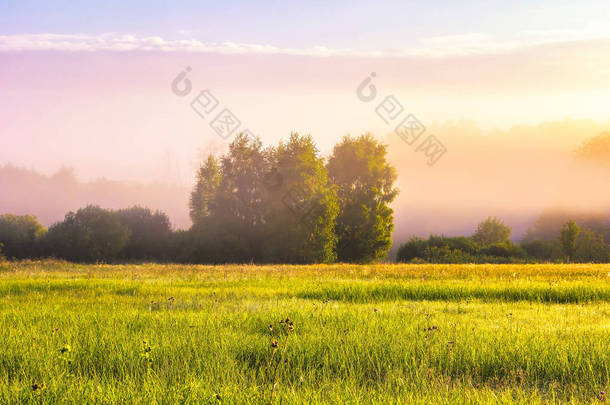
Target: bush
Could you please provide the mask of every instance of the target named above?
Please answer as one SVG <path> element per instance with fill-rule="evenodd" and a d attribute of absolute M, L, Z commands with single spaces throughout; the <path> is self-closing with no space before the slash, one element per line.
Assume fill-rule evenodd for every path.
<path fill-rule="evenodd" d="M 10 214 L 0 215 L 0 243 L 4 244 L 3 252 L 9 258 L 22 259 L 36 257 L 40 255 L 41 245 L 41 240 L 47 230 L 37 221 L 36 217 L 30 215 L 20 216 Z"/>
<path fill-rule="evenodd" d="M 415 259 L 423 260 L 428 243 L 425 239 L 417 237 L 413 237 L 408 241 L 400 246 L 397 253 L 397 262 L 411 262 Z"/>
<path fill-rule="evenodd" d="M 531 240 L 527 240 L 520 243 L 521 248 L 525 251 L 526 256 L 537 261 L 553 261 L 559 259 L 561 256 L 561 248 L 557 240 L 549 240 L 551 241 L 536 239 Z"/>
<path fill-rule="evenodd" d="M 504 224 L 500 219 L 493 217 L 488 217 L 487 219 L 479 224 L 475 233 L 472 238 L 477 243 L 482 246 L 486 246 L 499 243 L 508 242 L 512 231 L 511 228 Z"/>
<path fill-rule="evenodd" d="M 477 255 L 480 249 L 478 244 L 471 239 L 466 237 L 458 236 L 460 237 L 447 237 L 440 235 L 431 235 L 427 243 L 431 246 L 441 247 L 446 246 L 453 250 L 459 250 L 464 252 L 470 255 Z"/>
<path fill-rule="evenodd" d="M 476 257 L 468 253 L 458 249 L 453 249 L 446 245 L 442 246 L 428 246 L 424 252 L 425 260 L 431 263 L 443 263 L 447 264 L 462 263 L 473 263 L 477 262 Z"/>
<path fill-rule="evenodd" d="M 524 258 L 526 255 L 525 251 L 519 246 L 510 241 L 492 244 L 481 249 L 481 255 L 486 256 L 492 256 L 506 258 Z"/>
<path fill-rule="evenodd" d="M 610 257 L 610 248 L 606 243 L 603 235 L 594 232 L 590 230 L 582 230 L 578 236 L 576 242 L 574 258 L 575 262 L 598 263 L 605 263 L 609 261 Z"/>
<path fill-rule="evenodd" d="M 172 234 L 171 223 L 168 217 L 165 213 L 158 211 L 153 213 L 150 209 L 134 206 L 135 207 L 119 210 L 114 213 L 121 224 L 129 229 L 130 235 L 128 242 L 121 252 L 121 258 L 129 260 L 166 260 L 169 254 L 168 248 Z"/>
<path fill-rule="evenodd" d="M 520 247 L 509 241 L 494 244 L 480 248 L 479 245 L 470 238 L 464 237 L 448 237 L 435 235 L 431 235 L 428 240 L 415 237 L 411 239 L 400 247 L 397 253 L 397 261 L 401 262 L 416 263 L 426 262 L 427 263 L 442 263 L 446 264 L 463 263 L 520 263 L 525 262 L 526 255 L 524 250 Z"/>
<path fill-rule="evenodd" d="M 70 211 L 63 221 L 52 226 L 47 235 L 47 246 L 51 255 L 77 262 L 108 262 L 118 258 L 123 248 L 127 245 L 130 233 L 128 228 L 122 225 L 114 213 L 96 206 L 87 206 L 86 208 L 80 209 L 75 213 Z"/>

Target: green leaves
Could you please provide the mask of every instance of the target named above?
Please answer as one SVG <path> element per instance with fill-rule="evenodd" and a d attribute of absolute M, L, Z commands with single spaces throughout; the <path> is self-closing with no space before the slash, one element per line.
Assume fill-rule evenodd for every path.
<path fill-rule="evenodd" d="M 336 232 L 338 239 L 337 252 L 339 262 L 371 262 L 385 258 L 392 244 L 391 236 L 393 229 L 393 210 L 388 206 L 398 194 L 398 190 L 392 186 L 396 178 L 396 171 L 386 160 L 386 147 L 367 134 L 357 138 L 345 137 L 341 143 L 335 146 L 334 151 L 328 163 L 328 170 L 331 180 L 336 188 L 340 206 L 340 213 L 337 219 Z"/>
<path fill-rule="evenodd" d="M 311 137 L 293 133 L 287 141 L 263 150 L 259 141 L 239 134 L 229 148 L 229 152 L 218 159 L 210 157 L 198 172 L 198 180 L 191 197 L 191 216 L 194 222 L 189 243 L 194 248 L 188 255 L 187 261 L 218 262 L 270 262 L 303 263 L 332 262 L 336 257 L 335 219 L 339 210 L 334 189 L 328 179 L 326 167 Z"/>

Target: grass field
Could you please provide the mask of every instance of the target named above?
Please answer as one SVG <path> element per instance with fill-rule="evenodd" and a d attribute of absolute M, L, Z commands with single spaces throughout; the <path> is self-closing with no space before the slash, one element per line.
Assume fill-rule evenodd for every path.
<path fill-rule="evenodd" d="M 56 262 L 7 263 L 0 268 L 0 403 L 347 403 L 592 403 L 608 401 L 604 392 L 610 389 L 610 265 L 385 265 L 281 266 L 79 265 Z"/>

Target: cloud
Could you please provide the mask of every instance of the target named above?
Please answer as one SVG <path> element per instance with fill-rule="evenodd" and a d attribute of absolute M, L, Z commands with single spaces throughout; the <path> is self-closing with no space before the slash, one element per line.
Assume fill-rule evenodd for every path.
<path fill-rule="evenodd" d="M 229 54 L 280 54 L 314 56 L 323 56 L 349 54 L 349 50 L 331 50 L 324 47 L 298 48 L 281 48 L 269 45 L 228 42 L 216 43 L 208 43 L 192 39 L 167 40 L 158 36 L 142 37 L 112 33 L 97 35 L 71 34 L 60 34 L 44 33 L 42 34 L 5 35 L 0 35 L 0 51 L 6 52 L 15 51 L 152 51 L 171 51 L 194 52 Z"/>
<path fill-rule="evenodd" d="M 596 27 L 591 27 L 580 31 L 557 30 L 543 31 L 529 31 L 516 34 L 513 38 L 503 39 L 489 33 L 472 33 L 424 38 L 418 40 L 416 46 L 407 49 L 379 50 L 358 50 L 347 48 L 330 48 L 323 46 L 316 46 L 305 48 L 277 47 L 273 45 L 229 42 L 205 42 L 195 39 L 177 39 L 169 40 L 158 36 L 138 37 L 126 34 L 106 33 L 98 35 L 78 34 L 56 34 L 52 33 L 0 35 L 0 52 L 39 51 L 70 51 L 75 52 L 116 51 L 120 52 L 137 51 L 186 52 L 228 54 L 287 55 L 320 57 L 335 56 L 345 56 L 377 58 L 382 57 L 411 57 L 415 56 L 436 57 L 503 54 L 542 45 L 592 41 L 600 39 L 610 39 L 610 29 Z M 182 31 L 180 35 L 185 36 L 189 31 Z"/>
<path fill-rule="evenodd" d="M 610 27 L 596 25 L 591 25 L 579 30 L 531 30 L 519 32 L 510 39 L 502 39 L 495 35 L 487 33 L 472 33 L 424 38 L 419 40 L 420 47 L 413 49 L 412 52 L 422 55 L 442 56 L 471 55 L 503 54 L 525 49 L 547 45 L 580 42 L 590 42 L 610 39 Z"/>

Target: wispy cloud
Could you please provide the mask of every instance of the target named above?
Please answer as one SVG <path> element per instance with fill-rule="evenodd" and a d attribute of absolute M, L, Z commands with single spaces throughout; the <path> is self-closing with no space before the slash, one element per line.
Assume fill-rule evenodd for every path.
<path fill-rule="evenodd" d="M 135 51 L 188 52 L 230 54 L 287 55 L 320 57 L 335 56 L 378 57 L 408 57 L 417 56 L 438 57 L 472 55 L 483 55 L 507 53 L 536 46 L 581 41 L 590 41 L 600 39 L 610 39 L 610 29 L 595 27 L 584 30 L 576 31 L 561 30 L 521 32 L 509 39 L 502 39 L 492 34 L 484 33 L 472 33 L 424 38 L 418 40 L 416 46 L 403 49 L 379 50 L 358 50 L 347 48 L 331 48 L 323 46 L 316 46 L 305 48 L 278 47 L 273 45 L 229 42 L 205 42 L 195 39 L 167 39 L 157 36 L 139 37 L 132 35 L 112 33 L 106 33 L 98 35 L 78 34 L 56 34 L 52 33 L 0 35 L 0 52 L 37 51 L 70 51 L 74 52 L 117 51 L 121 52 Z M 187 36 L 187 30 L 180 33 Z"/>
<path fill-rule="evenodd" d="M 142 37 L 112 33 L 97 35 L 71 34 L 60 34 L 44 33 L 42 34 L 0 35 L 0 51 L 116 51 L 175 51 L 232 54 L 277 54 L 323 56 L 342 54 L 349 54 L 350 50 L 337 49 L 333 50 L 320 46 L 305 48 L 281 48 L 269 45 L 228 42 L 216 43 L 208 43 L 193 39 L 167 40 L 158 36 Z"/>

